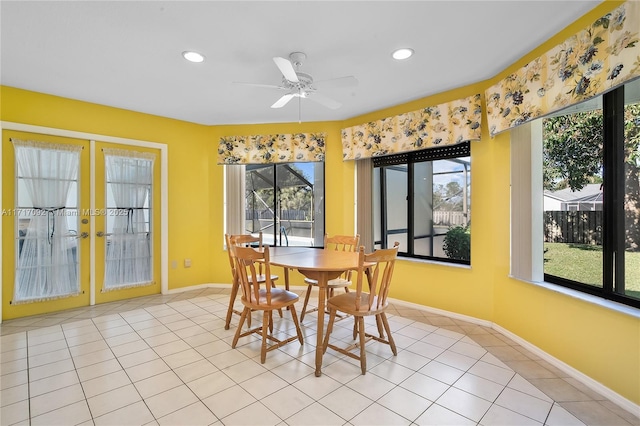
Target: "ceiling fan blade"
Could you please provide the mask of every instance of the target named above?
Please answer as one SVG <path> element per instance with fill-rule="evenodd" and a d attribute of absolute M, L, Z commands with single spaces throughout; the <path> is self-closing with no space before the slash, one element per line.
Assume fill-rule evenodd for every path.
<path fill-rule="evenodd" d="M 295 70 L 291 62 L 287 59 L 280 57 L 274 57 L 273 59 L 275 63 L 279 69 L 286 80 L 293 82 L 299 82 L 299 80 Z"/>
<path fill-rule="evenodd" d="M 295 94 L 293 94 L 289 93 L 284 95 L 272 105 L 271 104 L 271 108 L 280 108 L 287 104 L 294 96 L 295 98 Z"/>
<path fill-rule="evenodd" d="M 288 90 L 287 88 L 280 86 L 269 84 L 252 83 L 246 82 L 232 82 L 233 84 L 237 84 L 250 86 L 257 87 L 267 88 L 271 89 Z"/>
<path fill-rule="evenodd" d="M 309 92 L 305 98 L 312 100 L 328 108 L 333 109 L 339 109 L 342 105 L 341 103 L 335 100 L 320 94 L 316 92 Z"/>
<path fill-rule="evenodd" d="M 319 89 L 331 88 L 335 88 L 352 87 L 358 85 L 358 81 L 355 77 L 351 76 L 344 77 L 325 80 L 315 81 L 313 85 Z"/>

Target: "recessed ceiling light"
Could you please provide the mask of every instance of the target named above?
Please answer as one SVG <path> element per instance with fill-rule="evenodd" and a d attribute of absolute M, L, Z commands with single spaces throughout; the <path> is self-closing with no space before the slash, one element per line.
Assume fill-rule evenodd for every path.
<path fill-rule="evenodd" d="M 181 53 L 185 59 L 191 62 L 198 63 L 203 62 L 204 60 L 204 56 L 196 52 L 192 51 L 185 51 Z"/>
<path fill-rule="evenodd" d="M 414 52 L 413 49 L 407 48 L 401 48 L 396 50 L 392 53 L 392 57 L 397 60 L 403 60 L 407 59 L 412 56 Z"/>

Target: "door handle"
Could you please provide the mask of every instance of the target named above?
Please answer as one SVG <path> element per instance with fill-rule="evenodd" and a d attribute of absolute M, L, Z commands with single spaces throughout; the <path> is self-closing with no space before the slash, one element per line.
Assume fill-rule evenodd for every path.
<path fill-rule="evenodd" d="M 99 231 L 95 234 L 99 237 L 102 237 L 106 234 L 102 231 Z"/>

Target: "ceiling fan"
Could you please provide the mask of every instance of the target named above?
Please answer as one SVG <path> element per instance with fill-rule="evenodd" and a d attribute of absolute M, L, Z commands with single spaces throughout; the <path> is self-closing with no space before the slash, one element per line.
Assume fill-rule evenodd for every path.
<path fill-rule="evenodd" d="M 278 57 L 274 57 L 273 59 L 283 76 L 281 85 L 275 85 L 237 82 L 235 83 L 275 89 L 287 92 L 274 103 L 270 108 L 280 108 L 284 106 L 292 99 L 296 97 L 300 99 L 304 98 L 312 100 L 330 109 L 337 109 L 341 107 L 341 103 L 331 98 L 318 93 L 318 89 L 350 87 L 358 85 L 357 79 L 352 76 L 341 77 L 327 80 L 315 81 L 311 75 L 300 71 L 302 64 L 306 58 L 306 54 L 299 52 L 294 52 L 289 55 L 289 59 Z"/>

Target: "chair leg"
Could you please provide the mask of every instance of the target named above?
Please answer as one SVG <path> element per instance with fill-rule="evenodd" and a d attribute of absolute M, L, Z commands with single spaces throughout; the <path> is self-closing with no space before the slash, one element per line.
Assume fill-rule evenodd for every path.
<path fill-rule="evenodd" d="M 303 322 L 306 312 L 308 303 L 312 289 L 313 285 L 308 285 L 307 292 L 306 292 L 300 317 L 300 322 Z"/>
<path fill-rule="evenodd" d="M 359 330 L 360 358 L 362 376 L 366 374 L 366 361 L 365 340 L 364 317 L 357 317 L 358 326 Z"/>
<path fill-rule="evenodd" d="M 387 334 L 387 339 L 394 355 L 395 356 L 397 355 L 397 351 L 394 340 L 393 339 L 387 319 L 386 315 L 384 312 L 380 314 L 381 319 Z"/>
<path fill-rule="evenodd" d="M 271 313 L 270 311 L 264 311 L 263 314 L 262 335 L 261 356 L 261 363 L 264 364 L 266 360 L 267 344 L 267 333 L 269 328 Z"/>
<path fill-rule="evenodd" d="M 232 348 L 235 348 L 238 341 L 239 337 L 240 336 L 242 327 L 247 316 L 247 314 L 251 315 L 251 311 L 249 308 L 245 307 L 242 312 L 239 324 L 238 325 L 232 344 Z"/>
<path fill-rule="evenodd" d="M 228 330 L 230 327 L 231 318 L 233 313 L 233 306 L 235 302 L 239 288 L 239 284 L 237 280 L 234 279 L 233 283 L 232 284 L 231 293 L 229 303 L 229 305 L 226 317 L 225 326 L 225 330 Z"/>
<path fill-rule="evenodd" d="M 294 304 L 289 306 L 288 310 L 289 308 L 291 313 L 292 319 L 295 325 L 298 339 L 301 345 L 303 345 L 303 338 L 300 326 Z"/>
<path fill-rule="evenodd" d="M 327 327 L 326 333 L 324 337 L 323 346 L 323 353 L 325 353 L 327 349 L 329 341 L 329 338 L 332 331 L 337 311 L 335 309 L 331 309 L 330 312 L 330 316 L 329 321 Z"/>
<path fill-rule="evenodd" d="M 358 335 L 358 318 L 356 317 L 354 318 L 353 333 L 353 337 L 354 341 L 357 337 Z"/>

